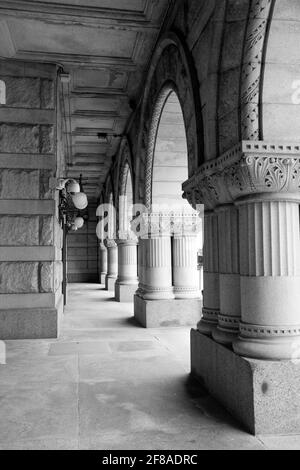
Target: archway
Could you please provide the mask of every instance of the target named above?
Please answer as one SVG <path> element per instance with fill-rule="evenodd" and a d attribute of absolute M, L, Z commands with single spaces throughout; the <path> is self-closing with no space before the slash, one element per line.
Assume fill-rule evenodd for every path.
<path fill-rule="evenodd" d="M 144 94 L 141 115 L 141 122 L 138 146 L 138 157 L 136 164 L 137 183 L 135 187 L 135 200 L 143 203 L 149 208 L 151 204 L 153 156 L 154 148 L 157 136 L 158 125 L 162 115 L 162 111 L 170 90 L 176 91 L 177 98 L 181 106 L 181 110 L 186 136 L 188 177 L 192 176 L 198 167 L 204 160 L 204 137 L 199 87 L 195 72 L 192 58 L 185 45 L 177 35 L 173 32 L 161 38 L 152 59 Z"/>
<path fill-rule="evenodd" d="M 176 91 L 172 85 L 167 85 L 162 89 L 158 102 L 162 101 L 161 115 L 157 123 L 156 138 L 153 147 L 153 152 L 152 161 L 148 164 L 152 166 L 151 173 L 151 205 L 153 209 L 157 208 L 158 211 L 165 210 L 186 210 L 190 212 L 191 208 L 187 201 L 182 198 L 182 183 L 188 179 L 188 151 L 186 134 L 182 109 Z"/>

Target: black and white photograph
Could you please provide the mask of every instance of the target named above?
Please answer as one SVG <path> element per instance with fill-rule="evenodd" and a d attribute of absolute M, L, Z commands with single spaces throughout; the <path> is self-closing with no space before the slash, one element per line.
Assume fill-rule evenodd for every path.
<path fill-rule="evenodd" d="M 0 0 L 0 451 L 28 451 L 21 455 L 47 455 L 36 451 L 65 451 L 76 460 L 86 450 L 97 467 L 112 466 L 135 468 L 143 465 L 200 466 L 204 451 L 285 451 L 300 449 L 300 0 Z"/>

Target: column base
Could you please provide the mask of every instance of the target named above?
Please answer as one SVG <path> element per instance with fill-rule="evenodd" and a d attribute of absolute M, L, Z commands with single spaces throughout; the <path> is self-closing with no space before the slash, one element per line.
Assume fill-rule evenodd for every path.
<path fill-rule="evenodd" d="M 233 348 L 236 353 L 245 357 L 249 357 L 261 360 L 277 360 L 275 361 L 285 360 L 300 359 L 300 336 L 291 337 L 283 337 L 266 339 L 258 338 L 245 338 L 239 335 L 233 343 Z"/>
<path fill-rule="evenodd" d="M 105 285 L 106 281 L 106 279 L 107 273 L 101 273 L 99 277 L 99 281 L 101 285 Z"/>
<path fill-rule="evenodd" d="M 110 292 L 114 292 L 115 290 L 115 285 L 117 278 L 117 276 L 106 276 L 105 281 L 105 289 Z"/>
<path fill-rule="evenodd" d="M 219 310 L 206 308 L 203 308 L 202 311 L 203 316 L 197 325 L 197 329 L 203 334 L 210 336 L 212 336 L 213 332 L 214 332 L 218 325 L 218 318 Z"/>
<path fill-rule="evenodd" d="M 212 332 L 212 336 L 215 341 L 219 343 L 227 346 L 231 346 L 233 342 L 237 339 L 239 331 L 234 332 L 229 330 L 229 331 L 224 330 L 219 328 L 220 327 L 216 327 Z"/>
<path fill-rule="evenodd" d="M 299 393 L 300 383 L 300 361 L 265 361 L 245 358 L 237 355 L 230 349 L 217 343 L 212 339 L 195 330 L 191 330 L 191 372 L 220 403 L 252 434 L 300 434 L 300 397 Z"/>
<path fill-rule="evenodd" d="M 179 300 L 175 299 L 167 300 L 146 300 L 136 294 L 134 297 L 134 315 L 136 319 L 144 328 L 179 327 L 195 325 L 199 319 L 199 315 L 202 307 L 202 299 L 195 299 Z"/>
<path fill-rule="evenodd" d="M 134 296 L 138 288 L 138 284 L 122 284 L 117 281 L 115 284 L 115 300 L 118 302 L 133 302 L 134 298 Z"/>

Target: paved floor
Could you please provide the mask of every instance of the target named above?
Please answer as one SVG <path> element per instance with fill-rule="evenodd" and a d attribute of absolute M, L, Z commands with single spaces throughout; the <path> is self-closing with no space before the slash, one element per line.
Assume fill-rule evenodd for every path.
<path fill-rule="evenodd" d="M 68 307 L 65 313 L 63 329 L 60 340 L 7 341 L 7 365 L 0 365 L 0 449 L 168 449 L 200 450 L 205 449 L 300 449 L 300 436 L 284 437 L 253 437 L 244 432 L 230 416 L 196 384 L 189 380 L 189 328 L 146 330 L 139 327 L 132 318 L 132 305 L 118 304 L 111 299 L 111 295 L 96 285 L 86 284 L 70 286 Z"/>

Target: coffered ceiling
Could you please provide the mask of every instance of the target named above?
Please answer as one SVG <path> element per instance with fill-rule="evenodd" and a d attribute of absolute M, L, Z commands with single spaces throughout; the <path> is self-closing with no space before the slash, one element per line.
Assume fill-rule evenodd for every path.
<path fill-rule="evenodd" d="M 66 138 L 72 147 L 67 176 L 78 177 L 82 172 L 84 179 L 84 187 L 90 199 L 97 197 L 101 190 L 113 157 L 116 153 L 120 142 L 120 138 L 139 98 L 148 63 L 168 8 L 172 4 L 171 0 L 52 0 L 46 1 L 34 0 L 0 0 L 0 55 L 4 57 L 41 62 L 55 63 L 61 66 L 64 72 L 70 74 L 71 82 L 63 86 L 66 105 Z"/>

